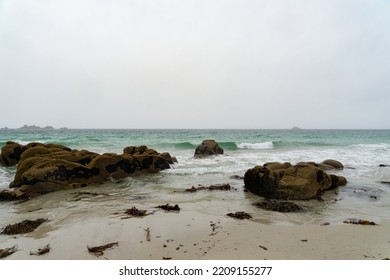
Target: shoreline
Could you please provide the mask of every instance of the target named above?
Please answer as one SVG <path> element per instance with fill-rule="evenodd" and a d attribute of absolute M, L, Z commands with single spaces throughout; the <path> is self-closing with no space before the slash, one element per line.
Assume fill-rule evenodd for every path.
<path fill-rule="evenodd" d="M 378 226 L 342 224 L 344 223 L 323 226 L 314 224 L 292 225 L 283 225 L 267 224 L 256 219 L 250 220 L 238 220 L 225 216 L 205 214 L 191 210 L 176 212 L 156 211 L 153 215 L 123 219 L 118 215 L 86 217 L 83 219 L 79 217 L 74 221 L 63 220 L 59 218 L 56 224 L 50 222 L 43 224 L 32 233 L 10 236 L 0 235 L 1 249 L 18 245 L 18 251 L 4 259 L 27 260 L 162 260 L 258 260 L 262 259 L 273 260 L 362 260 L 373 259 L 380 260 L 390 258 L 390 220 L 382 220 Z M 87 247 L 99 246 L 117 242 L 118 244 L 104 251 L 102 256 L 96 256 L 88 251 Z M 41 256 L 29 255 L 33 252 L 50 244 L 50 252 Z"/>

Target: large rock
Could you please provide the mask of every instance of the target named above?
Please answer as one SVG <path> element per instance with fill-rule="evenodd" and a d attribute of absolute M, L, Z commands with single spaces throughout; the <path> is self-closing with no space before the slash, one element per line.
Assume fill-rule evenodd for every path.
<path fill-rule="evenodd" d="M 215 140 L 205 140 L 196 148 L 194 156 L 198 158 L 201 157 L 210 156 L 214 155 L 223 154 L 224 151 L 223 150 L 218 144 Z"/>
<path fill-rule="evenodd" d="M 15 165 L 19 162 L 21 154 L 22 154 L 25 149 L 25 147 L 24 146 L 12 141 L 8 141 L 5 146 L 1 147 L 0 164 L 4 166 L 11 166 Z"/>
<path fill-rule="evenodd" d="M 59 145 L 35 143 L 31 143 L 25 146 L 12 142 L 8 142 L 6 146 L 1 150 L 6 152 L 0 156 L 7 165 L 13 164 L 17 164 L 17 168 L 14 180 L 10 186 L 14 190 L 7 190 L 0 193 L 0 200 L 9 200 L 21 198 L 30 198 L 50 192 L 81 187 L 92 184 L 98 184 L 110 180 L 116 180 L 124 178 L 134 174 L 157 172 L 161 170 L 170 168 L 170 162 L 167 154 L 160 154 L 154 150 L 143 146 L 125 149 L 125 154 L 116 154 L 112 153 L 98 154 L 84 150 L 80 151 L 72 149 Z"/>
<path fill-rule="evenodd" d="M 253 193 L 266 198 L 283 199 L 289 199 L 302 200 L 316 198 L 324 191 L 336 188 L 336 187 L 346 185 L 347 183 L 346 179 L 342 176 L 330 175 L 324 171 L 324 170 L 312 163 L 300 163 L 292 166 L 290 163 L 267 163 L 262 166 L 257 166 L 247 171 L 244 176 L 245 188 Z"/>

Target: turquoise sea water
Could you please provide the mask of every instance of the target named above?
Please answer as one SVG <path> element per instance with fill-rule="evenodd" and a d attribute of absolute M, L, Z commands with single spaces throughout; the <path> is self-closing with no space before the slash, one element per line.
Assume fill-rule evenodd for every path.
<path fill-rule="evenodd" d="M 90 210 L 115 212 L 120 204 L 127 205 L 135 203 L 142 208 L 158 203 L 176 203 L 188 205 L 192 210 L 215 215 L 224 215 L 229 211 L 245 211 L 251 213 L 258 222 L 283 224 L 331 222 L 340 223 L 347 218 L 362 218 L 377 221 L 390 218 L 390 185 L 381 182 L 390 180 L 390 167 L 379 167 L 380 163 L 390 165 L 390 130 L 77 130 L 68 129 L 64 130 L 0 130 L 0 147 L 10 140 L 25 144 L 33 141 L 62 144 L 73 149 L 86 149 L 101 153 L 108 152 L 120 153 L 128 145 L 145 145 L 160 152 L 168 152 L 177 157 L 178 163 L 173 165 L 171 169 L 159 173 L 128 178 L 119 182 L 108 182 L 102 185 L 86 187 L 90 191 L 99 191 L 109 195 L 96 198 L 85 198 L 76 204 L 68 199 L 73 191 L 65 191 L 46 195 L 18 205 L 7 202 L 0 203 L 0 220 L 13 221 L 12 214 L 24 212 L 31 208 L 46 205 L 52 216 L 59 208 L 72 210 L 79 220 Z M 341 161 L 346 168 L 335 173 L 346 177 L 349 185 L 323 195 L 324 201 L 299 201 L 308 210 L 303 214 L 283 214 L 256 209 L 252 203 L 263 199 L 243 191 L 243 180 L 231 179 L 232 174 L 243 176 L 247 169 L 272 161 L 296 163 L 302 161 L 313 161 L 320 162 L 329 158 Z M 193 159 L 194 149 L 205 139 L 214 139 L 224 148 L 224 154 L 216 157 L 197 159 Z M 228 192 L 198 192 L 190 195 L 183 190 L 200 184 L 206 186 L 220 183 L 230 183 L 236 190 Z M 0 167 L 0 189 L 7 188 L 15 173 L 16 167 Z"/>

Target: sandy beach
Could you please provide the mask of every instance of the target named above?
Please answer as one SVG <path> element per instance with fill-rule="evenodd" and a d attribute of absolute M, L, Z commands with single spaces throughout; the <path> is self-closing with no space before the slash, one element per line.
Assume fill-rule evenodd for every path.
<path fill-rule="evenodd" d="M 182 211 L 172 211 L 156 210 L 149 216 L 128 218 L 119 212 L 102 218 L 97 215 L 69 217 L 57 215 L 56 219 L 43 224 L 33 232 L 12 237 L 1 235 L 0 240 L 2 247 L 18 246 L 18 251 L 6 258 L 9 259 L 32 259 L 83 260 L 87 259 L 138 260 L 160 260 L 164 259 L 181 260 L 261 259 L 276 260 L 348 260 L 385 259 L 390 257 L 390 221 L 384 219 L 377 226 L 345 224 L 343 222 L 326 225 L 306 224 L 275 225 L 255 217 L 249 220 L 238 220 L 225 216 L 205 214 L 192 211 L 189 205 L 181 205 Z M 103 255 L 97 256 L 89 252 L 87 247 L 99 246 L 119 242 L 111 248 L 103 251 Z M 38 256 L 29 254 L 50 244 L 51 252 Z M 68 219 L 74 220 L 69 225 Z"/>

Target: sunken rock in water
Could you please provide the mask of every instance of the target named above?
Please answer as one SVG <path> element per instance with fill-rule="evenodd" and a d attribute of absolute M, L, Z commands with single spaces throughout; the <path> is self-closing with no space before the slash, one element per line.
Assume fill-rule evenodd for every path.
<path fill-rule="evenodd" d="M 22 198 L 30 198 L 47 193 L 60 190 L 77 188 L 92 184 L 102 183 L 108 180 L 115 180 L 124 178 L 133 174 L 157 172 L 161 170 L 170 168 L 170 162 L 173 162 L 172 157 L 168 161 L 168 156 L 160 154 L 154 150 L 149 149 L 145 146 L 133 147 L 135 152 L 131 153 L 126 153 L 129 149 L 125 148 L 124 154 L 117 154 L 111 153 L 99 154 L 84 150 L 73 150 L 64 146 L 51 144 L 31 143 L 25 146 L 12 142 L 8 142 L 2 149 L 1 159 L 3 163 L 12 164 L 17 164 L 17 168 L 14 180 L 10 186 L 14 190 L 7 190 L 0 192 L 0 200 L 10 200 Z"/>
<path fill-rule="evenodd" d="M 223 150 L 215 140 L 205 140 L 199 145 L 198 145 L 195 151 L 194 157 L 198 158 L 201 157 L 210 156 L 214 155 L 223 154 L 224 151 Z"/>
<path fill-rule="evenodd" d="M 328 159 L 324 161 L 323 160 L 322 165 L 325 165 L 327 167 L 331 167 L 328 169 L 340 169 L 340 170 L 344 169 L 344 165 L 340 162 L 332 159 Z"/>
<path fill-rule="evenodd" d="M 336 188 L 347 184 L 347 180 L 342 176 L 330 175 L 323 170 L 320 165 L 311 162 L 305 163 L 299 163 L 295 165 L 291 165 L 290 163 L 281 163 L 274 162 L 270 163 L 267 163 L 262 166 L 257 166 L 246 171 L 244 178 L 245 188 L 253 193 L 266 198 L 303 200 L 316 198 L 324 191 Z"/>

